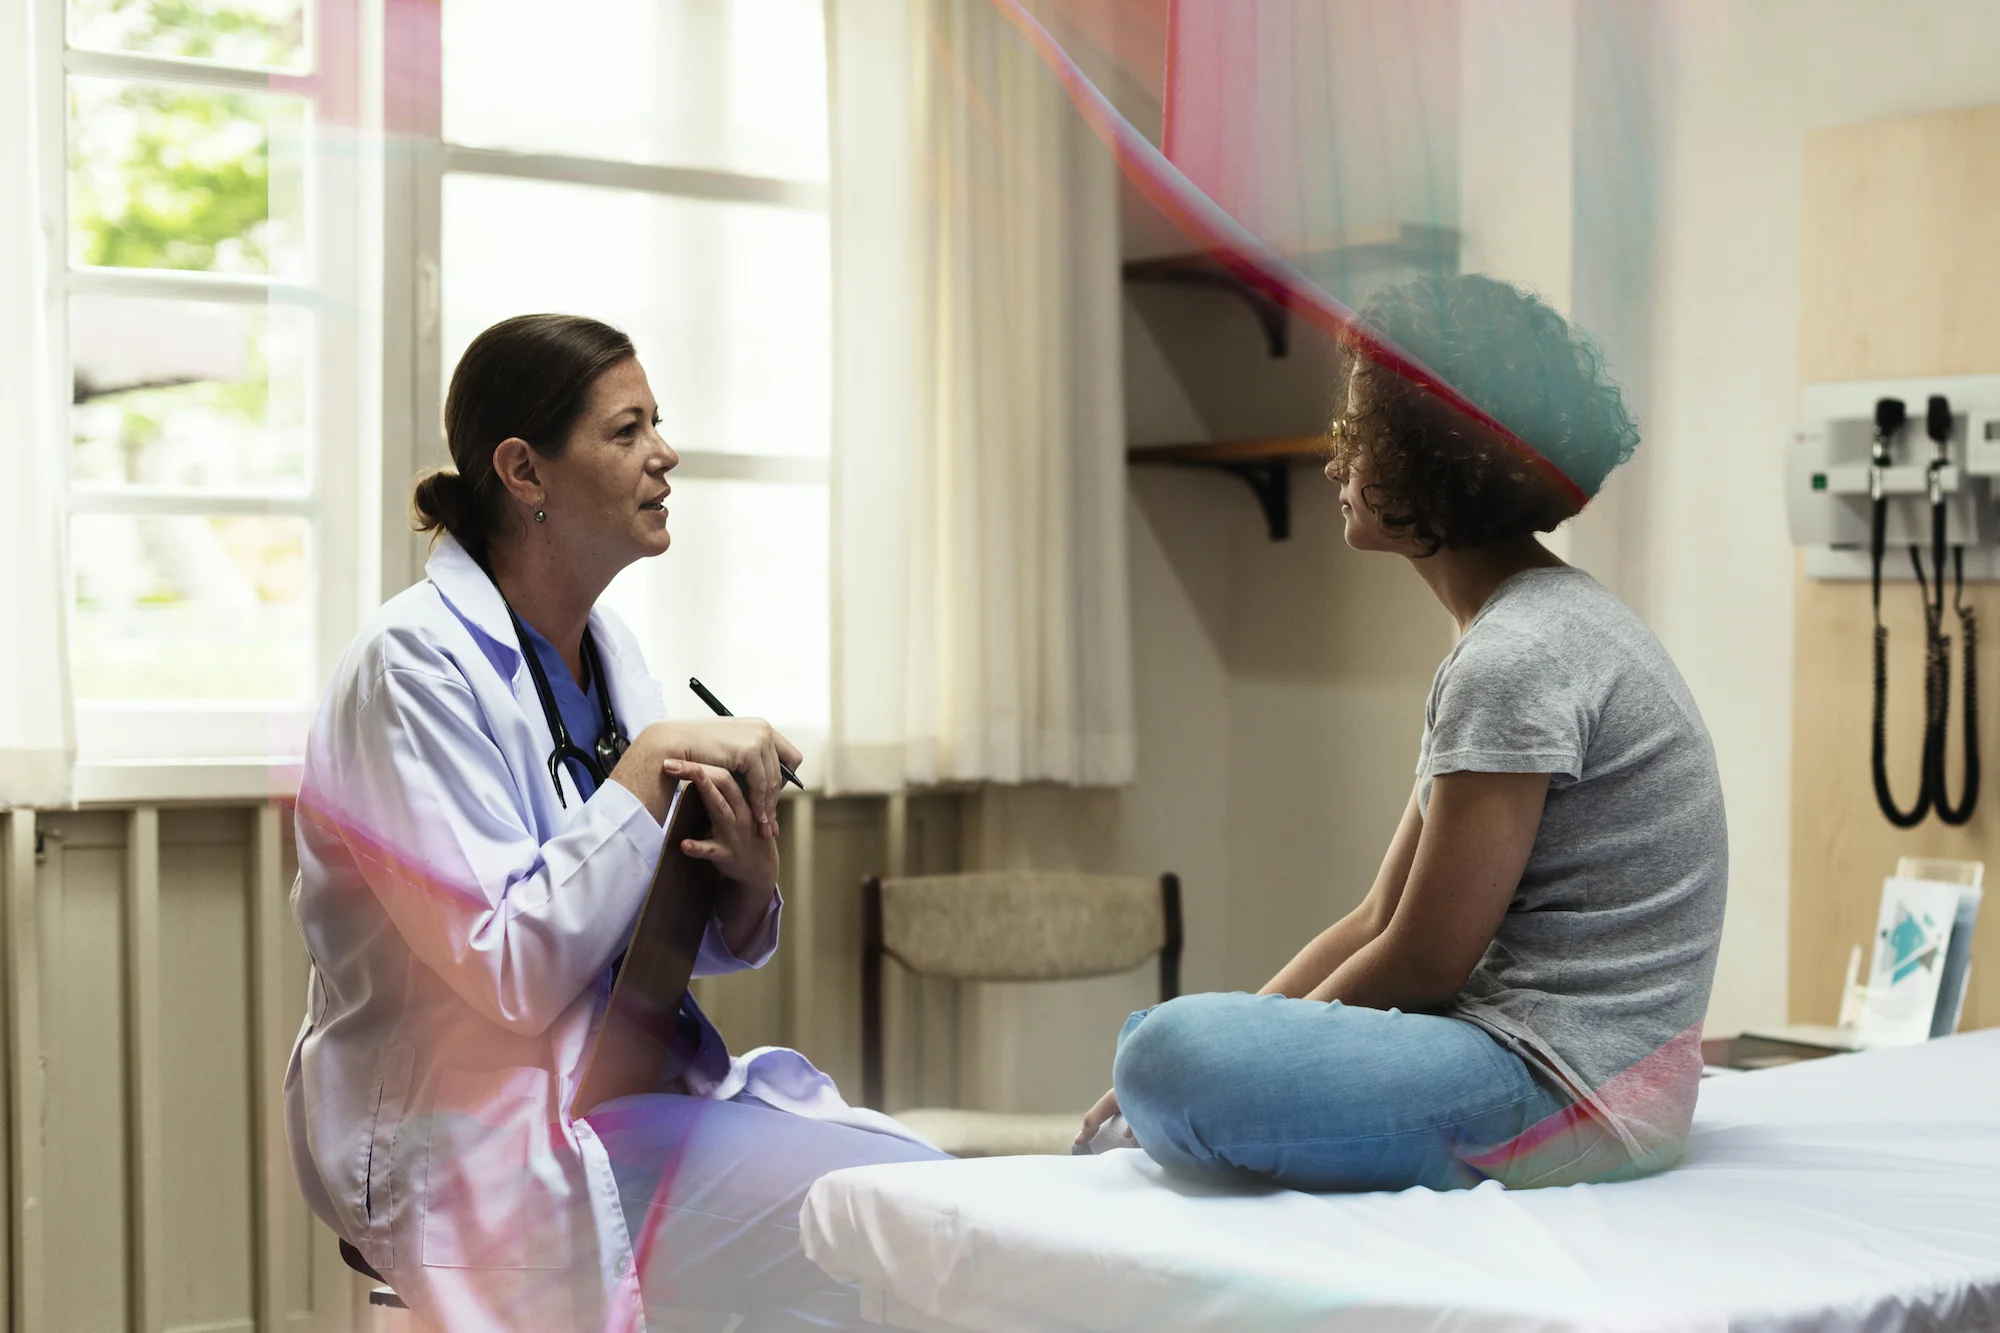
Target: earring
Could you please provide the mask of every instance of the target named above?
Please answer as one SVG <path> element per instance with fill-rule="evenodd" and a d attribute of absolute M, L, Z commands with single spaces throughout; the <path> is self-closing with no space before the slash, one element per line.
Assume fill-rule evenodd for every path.
<path fill-rule="evenodd" d="M 534 513 L 534 521 L 538 523 L 543 523 L 547 520 L 545 511 L 541 509 L 537 509 Z"/>

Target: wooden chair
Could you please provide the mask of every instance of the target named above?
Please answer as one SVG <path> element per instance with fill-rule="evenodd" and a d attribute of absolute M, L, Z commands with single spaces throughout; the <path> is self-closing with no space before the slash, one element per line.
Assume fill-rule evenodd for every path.
<path fill-rule="evenodd" d="M 884 1108 L 883 961 L 892 957 L 911 973 L 964 981 L 1045 981 L 1075 979 L 1127 971 L 1158 956 L 1161 1002 L 1177 996 L 1183 940 L 1180 883 L 1171 872 L 1158 880 L 1062 873 L 1004 872 L 866 879 L 863 888 L 863 1091 L 866 1105 Z M 951 1154 L 962 1157 L 1067 1152 L 1083 1114 L 1021 1115 L 942 1108 L 920 1108 L 896 1113 L 898 1118 Z"/>

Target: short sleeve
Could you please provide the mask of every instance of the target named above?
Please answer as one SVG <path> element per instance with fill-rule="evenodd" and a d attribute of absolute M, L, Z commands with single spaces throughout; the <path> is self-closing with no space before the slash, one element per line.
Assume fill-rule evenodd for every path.
<path fill-rule="evenodd" d="M 1574 780 L 1580 778 L 1588 745 L 1590 707 L 1573 675 L 1547 644 L 1517 632 L 1476 636 L 1476 627 L 1438 676 L 1418 773 L 1425 778 L 1455 772 L 1548 773 Z"/>

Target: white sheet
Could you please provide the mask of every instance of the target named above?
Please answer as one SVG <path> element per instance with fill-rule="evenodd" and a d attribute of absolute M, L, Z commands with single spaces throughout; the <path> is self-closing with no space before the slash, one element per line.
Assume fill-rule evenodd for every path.
<path fill-rule="evenodd" d="M 2000 1030 L 1704 1082 L 1686 1163 L 1662 1175 L 1628 1183 L 1509 1192 L 1492 1183 L 1467 1192 L 1328 1195 L 1200 1189 L 1172 1181 L 1137 1150 L 1090 1158 L 1016 1158 L 861 1168 L 831 1174 L 813 1188 L 801 1216 L 805 1249 L 831 1275 L 861 1283 L 871 1317 L 922 1330 L 1393 1330 L 1773 1330 L 1854 1333 L 1907 1329 L 2000 1330 Z"/>

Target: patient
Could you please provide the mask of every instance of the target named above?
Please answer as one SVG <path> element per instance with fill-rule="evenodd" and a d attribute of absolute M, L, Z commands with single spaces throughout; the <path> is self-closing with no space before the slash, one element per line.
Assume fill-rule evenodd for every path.
<path fill-rule="evenodd" d="M 1536 540 L 1570 516 L 1579 502 L 1511 445 L 1395 375 L 1357 364 L 1331 435 L 1327 476 L 1338 484 L 1348 545 L 1405 558 L 1456 621 L 1461 636 L 1434 676 L 1411 798 L 1365 900 L 1301 949 L 1258 994 L 1193 994 L 1133 1016 L 1119 1037 L 1113 1089 L 1088 1115 L 1081 1142 L 1121 1110 L 1138 1145 L 1169 1170 L 1219 1178 L 1260 1179 L 1303 1190 L 1454 1188 L 1494 1179 L 1516 1186 L 1611 1180 L 1671 1165 L 1684 1146 L 1700 1073 L 1699 1037 L 1718 948 L 1727 873 L 1725 813 L 1712 746 L 1696 706 L 1669 656 L 1642 622 L 1588 574 L 1565 564 Z M 1487 277 L 1424 279 L 1377 296 L 1362 318 L 1497 419 L 1591 495 L 1637 445 L 1637 429 L 1589 343 L 1542 301 Z"/>

